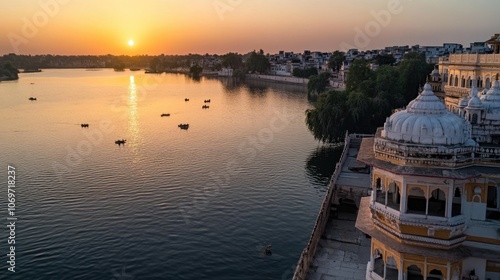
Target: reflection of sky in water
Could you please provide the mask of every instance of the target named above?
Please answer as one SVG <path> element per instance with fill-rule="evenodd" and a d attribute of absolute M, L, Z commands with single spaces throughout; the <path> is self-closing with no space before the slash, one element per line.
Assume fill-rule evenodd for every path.
<path fill-rule="evenodd" d="M 132 138 L 129 140 L 127 140 L 127 144 L 138 156 L 139 134 L 138 116 L 137 103 L 137 87 L 135 83 L 135 79 L 133 75 L 128 78 L 130 79 L 128 91 L 129 96 L 128 103 L 128 131 Z"/>

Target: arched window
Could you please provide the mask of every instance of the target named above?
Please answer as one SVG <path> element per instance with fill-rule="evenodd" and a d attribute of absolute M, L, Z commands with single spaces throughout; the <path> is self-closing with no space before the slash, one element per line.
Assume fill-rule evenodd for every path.
<path fill-rule="evenodd" d="M 466 86 L 467 88 L 471 88 L 472 86 L 472 81 L 470 75 L 467 80 Z"/>
<path fill-rule="evenodd" d="M 428 276 L 427 279 L 430 280 L 441 280 L 443 279 L 443 275 L 441 271 L 436 269 L 434 269 L 430 271 Z"/>
<path fill-rule="evenodd" d="M 445 217 L 446 205 L 446 196 L 443 190 L 439 189 L 435 189 L 431 194 L 431 197 L 429 198 L 428 215 L 434 216 Z"/>
<path fill-rule="evenodd" d="M 454 86 L 457 87 L 458 87 L 458 76 L 455 76 Z"/>
<path fill-rule="evenodd" d="M 415 188 L 411 188 L 408 195 L 407 204 L 408 213 L 417 214 L 424 214 L 425 216 L 426 210 L 426 200 L 424 192 L 422 189 L 413 187 Z"/>
<path fill-rule="evenodd" d="M 487 77 L 485 83 L 485 87 L 487 88 L 491 88 L 491 82 L 490 77 Z"/>
<path fill-rule="evenodd" d="M 472 113 L 471 120 L 471 124 L 476 124 L 478 119 L 478 116 L 475 112 L 473 115 Z"/>
<path fill-rule="evenodd" d="M 373 256 L 374 261 L 373 268 L 373 272 L 374 272 L 378 275 L 383 278 L 384 276 L 384 269 L 385 265 L 383 256 L 379 249 L 376 249 L 374 253 L 374 258 Z"/>
<path fill-rule="evenodd" d="M 407 279 L 418 279 L 418 280 L 422 279 L 422 280 L 424 279 L 422 274 L 422 270 L 417 266 L 416 265 L 412 265 L 407 267 Z"/>
<path fill-rule="evenodd" d="M 453 74 L 451 74 L 449 80 L 449 85 L 452 86 L 453 84 Z"/>
<path fill-rule="evenodd" d="M 452 201 L 452 217 L 460 215 L 462 210 L 461 207 L 461 205 L 462 197 L 460 188 L 455 188 L 455 189 Z"/>
<path fill-rule="evenodd" d="M 464 77 L 462 75 L 461 83 L 461 87 L 465 87 L 466 86 L 466 82 Z"/>

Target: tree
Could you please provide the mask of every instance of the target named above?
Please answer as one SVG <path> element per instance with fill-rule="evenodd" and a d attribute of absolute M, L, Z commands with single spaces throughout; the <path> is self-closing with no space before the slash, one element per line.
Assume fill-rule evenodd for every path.
<path fill-rule="evenodd" d="M 425 56 L 417 52 L 410 52 L 405 54 L 403 58 L 398 67 L 398 70 L 400 74 L 400 82 L 401 88 L 404 94 L 404 103 L 407 103 L 412 100 L 417 96 L 419 88 L 425 84 L 426 78 L 429 73 L 430 73 L 427 62 L 426 64 Z"/>
<path fill-rule="evenodd" d="M 0 67 L 0 80 L 4 79 L 5 80 L 16 80 L 19 78 L 18 75 L 19 72 L 18 69 L 13 66 L 10 62 L 6 62 L 3 66 L 4 67 Z"/>
<path fill-rule="evenodd" d="M 333 52 L 333 53 L 330 57 L 328 63 L 328 67 L 332 69 L 334 72 L 338 72 L 340 70 L 345 59 L 345 53 L 337 50 Z"/>
<path fill-rule="evenodd" d="M 255 52 L 256 51 L 251 52 L 246 62 L 246 66 L 248 70 L 249 71 L 253 73 L 255 72 L 262 73 L 267 73 L 270 68 L 270 63 L 268 59 L 264 54 L 263 50 L 260 50 L 259 53 Z"/>
<path fill-rule="evenodd" d="M 239 69 L 243 67 L 243 63 L 241 55 L 240 55 L 236 53 L 228 53 L 223 56 L 222 65 L 225 67 L 229 67 L 235 70 Z"/>
<path fill-rule="evenodd" d="M 326 88 L 329 84 L 329 80 L 330 74 L 328 73 L 322 73 L 318 75 L 314 75 L 310 77 L 307 86 L 309 95 L 314 94 L 319 94 L 325 91 Z"/>
<path fill-rule="evenodd" d="M 318 69 L 315 67 L 311 67 L 306 69 L 294 68 L 293 71 L 293 76 L 298 77 L 305 78 L 309 78 L 310 76 L 317 75 L 318 73 Z"/>
<path fill-rule="evenodd" d="M 315 108 L 306 111 L 306 124 L 308 128 L 312 133 L 315 139 L 325 142 L 337 142 L 342 140 L 346 131 L 345 120 L 347 116 L 347 97 L 348 93 L 344 91 L 329 91 L 329 92 L 321 94 L 315 104 Z"/>
<path fill-rule="evenodd" d="M 349 70 L 346 82 L 346 90 L 349 92 L 355 90 L 359 90 L 359 87 L 362 82 L 371 79 L 373 76 L 373 71 L 371 70 L 367 61 L 363 59 L 353 61 L 349 69 Z"/>
<path fill-rule="evenodd" d="M 392 54 L 379 54 L 375 57 L 375 61 L 379 66 L 382 65 L 393 65 L 396 61 L 396 60 Z"/>
<path fill-rule="evenodd" d="M 190 72 L 193 77 L 199 77 L 199 76 L 203 70 L 203 67 L 202 67 L 197 64 L 194 65 L 190 67 Z"/>

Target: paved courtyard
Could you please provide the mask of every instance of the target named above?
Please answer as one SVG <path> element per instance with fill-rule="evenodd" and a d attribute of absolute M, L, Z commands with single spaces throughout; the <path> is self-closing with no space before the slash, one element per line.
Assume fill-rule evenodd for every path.
<path fill-rule="evenodd" d="M 331 217 L 326 227 L 325 232 L 318 245 L 316 253 L 309 271 L 307 279 L 312 280 L 354 279 L 364 280 L 366 271 L 367 264 L 370 258 L 370 239 L 365 237 L 363 233 L 355 228 L 356 213 L 350 213 L 340 212 L 337 219 Z"/>

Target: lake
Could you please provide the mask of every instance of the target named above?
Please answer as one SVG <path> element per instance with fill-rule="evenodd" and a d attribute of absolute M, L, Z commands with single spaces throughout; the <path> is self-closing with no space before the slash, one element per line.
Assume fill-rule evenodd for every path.
<path fill-rule="evenodd" d="M 310 107 L 305 87 L 252 81 L 240 83 L 227 78 L 201 78 L 199 82 L 181 74 L 146 74 L 136 71 L 116 72 L 112 70 L 52 69 L 40 73 L 20 74 L 20 80 L 0 83 L 0 150 L 3 173 L 1 203 L 4 220 L 2 236 L 8 236 L 7 222 L 7 165 L 15 167 L 16 273 L 7 271 L 8 238 L 0 240 L 2 260 L 0 279 L 104 279 L 290 279 L 301 252 L 308 241 L 328 181 L 340 152 L 317 142 L 305 126 L 305 110 Z M 263 247 L 272 244 L 272 255 L 264 254 Z M 179 129 L 178 124 L 189 124 L 189 130 Z M 127 139 L 124 145 L 114 144 L 118 139 Z M 81 123 L 89 123 L 89 128 L 82 128 Z"/>

